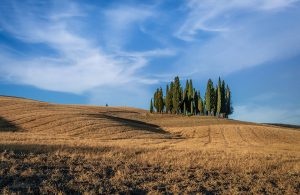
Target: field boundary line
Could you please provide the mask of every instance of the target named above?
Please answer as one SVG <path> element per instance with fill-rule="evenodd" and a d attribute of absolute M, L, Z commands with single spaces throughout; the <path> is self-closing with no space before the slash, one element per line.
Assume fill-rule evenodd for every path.
<path fill-rule="evenodd" d="M 211 128 L 209 125 L 208 130 L 208 142 L 207 142 L 203 145 L 206 146 L 212 142 L 211 133 Z"/>
<path fill-rule="evenodd" d="M 221 133 L 224 140 L 226 146 L 230 145 L 229 144 L 225 136 L 224 131 L 224 127 L 221 127 Z"/>

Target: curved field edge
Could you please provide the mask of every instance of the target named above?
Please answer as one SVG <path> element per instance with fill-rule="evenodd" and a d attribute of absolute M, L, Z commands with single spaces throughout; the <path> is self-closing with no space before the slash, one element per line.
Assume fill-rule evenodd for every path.
<path fill-rule="evenodd" d="M 85 193 L 185 193 L 242 193 L 299 194 L 300 166 L 300 132 L 289 128 L 208 117 L 187 117 L 170 115 L 150 114 L 146 111 L 140 109 L 121 107 L 108 107 L 52 104 L 19 98 L 7 97 L 0 97 L 0 188 L 2 193 Z"/>

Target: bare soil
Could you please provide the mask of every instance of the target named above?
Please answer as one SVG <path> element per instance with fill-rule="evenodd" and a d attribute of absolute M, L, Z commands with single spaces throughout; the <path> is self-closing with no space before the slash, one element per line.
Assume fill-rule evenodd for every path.
<path fill-rule="evenodd" d="M 226 194 L 300 194 L 300 131 L 294 126 L 280 126 L 251 123 L 211 117 L 197 116 L 192 117 L 163 114 L 151 114 L 144 110 L 124 107 L 108 107 L 52 104 L 26 99 L 10 97 L 0 97 L 0 190 L 3 194 L 20 193 L 65 193 L 70 194 L 79 193 L 102 194 L 120 193 L 139 194 L 175 193 Z"/>

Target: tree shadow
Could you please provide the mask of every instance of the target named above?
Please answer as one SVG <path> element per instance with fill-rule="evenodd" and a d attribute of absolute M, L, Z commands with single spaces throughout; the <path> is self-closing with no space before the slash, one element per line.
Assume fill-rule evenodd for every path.
<path fill-rule="evenodd" d="M 137 120 L 130 119 L 124 118 L 119 117 L 105 114 L 89 114 L 89 116 L 97 118 L 104 118 L 110 120 L 115 121 L 122 124 L 122 125 L 131 127 L 132 128 L 139 130 L 144 130 L 150 132 L 165 134 L 170 134 L 170 133 L 162 129 L 160 126 L 152 124 Z"/>
<path fill-rule="evenodd" d="M 89 152 L 102 153 L 108 152 L 114 150 L 119 149 L 118 147 L 110 146 L 92 147 L 94 146 L 70 146 L 62 144 L 45 144 L 41 143 L 41 144 L 20 143 L 0 143 L 0 152 L 7 151 L 14 151 L 15 154 L 31 153 L 38 154 L 43 154 L 49 152 L 64 151 L 72 153 L 74 153 L 74 150 L 79 153 L 85 153 Z"/>
<path fill-rule="evenodd" d="M 22 129 L 19 127 L 15 124 L 11 122 L 4 118 L 5 117 L 0 116 L 0 132 L 14 132 L 19 131 Z"/>

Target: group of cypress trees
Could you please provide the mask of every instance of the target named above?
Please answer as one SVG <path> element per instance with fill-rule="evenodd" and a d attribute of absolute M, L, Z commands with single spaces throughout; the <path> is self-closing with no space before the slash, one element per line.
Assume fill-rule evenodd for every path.
<path fill-rule="evenodd" d="M 231 103 L 231 92 L 229 86 L 225 85 L 225 81 L 219 78 L 218 83 L 214 88 L 213 80 L 209 79 L 207 85 L 206 92 L 203 100 L 200 93 L 200 90 L 195 90 L 192 80 L 187 80 L 184 90 L 181 86 L 179 76 L 176 76 L 174 80 L 169 84 L 167 84 L 166 88 L 165 97 L 161 87 L 156 90 L 154 94 L 154 98 L 150 101 L 150 112 L 178 114 L 189 115 L 208 115 L 226 117 L 234 112 Z"/>

